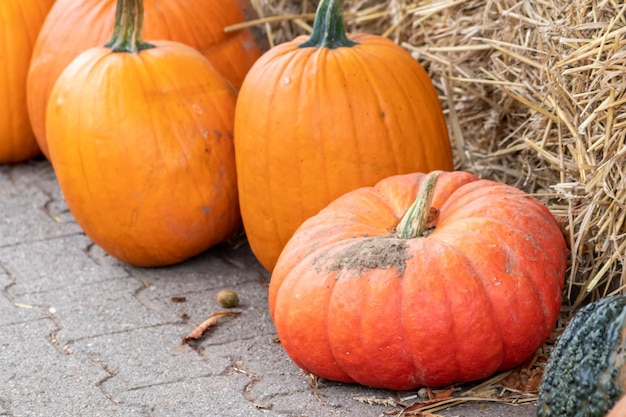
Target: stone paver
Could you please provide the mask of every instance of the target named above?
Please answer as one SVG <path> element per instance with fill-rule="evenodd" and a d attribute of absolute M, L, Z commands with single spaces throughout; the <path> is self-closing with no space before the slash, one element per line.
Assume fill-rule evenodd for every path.
<path fill-rule="evenodd" d="M 18 165 L 0 167 L 0 371 L 0 416 L 142 416 L 166 417 L 191 416 L 308 416 L 379 416 L 394 409 L 381 405 L 369 404 L 354 398 L 395 398 L 414 395 L 324 381 L 313 387 L 311 378 L 294 365 L 279 345 L 267 307 L 267 289 L 269 274 L 261 268 L 246 245 L 236 249 L 223 244 L 178 265 L 162 268 L 134 268 L 112 259 L 84 235 L 65 205 L 51 166 L 47 161 L 40 160 Z M 182 345 L 181 339 L 209 315 L 222 308 L 215 301 L 216 292 L 224 288 L 233 288 L 241 298 L 240 315 L 225 318 L 198 341 Z M 438 412 L 441 416 L 482 417 L 510 416 L 530 417 L 535 415 L 535 404 L 516 407 L 489 403 L 459 406 Z"/>

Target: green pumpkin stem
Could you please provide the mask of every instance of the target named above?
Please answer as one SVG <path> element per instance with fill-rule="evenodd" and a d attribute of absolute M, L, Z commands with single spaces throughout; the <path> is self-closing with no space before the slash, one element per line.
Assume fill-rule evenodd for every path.
<path fill-rule="evenodd" d="M 154 45 L 144 42 L 141 35 L 144 15 L 142 0 L 117 0 L 114 29 L 112 37 L 105 45 L 114 52 L 136 53 L 142 50 L 153 48 Z"/>
<path fill-rule="evenodd" d="M 404 215 L 396 228 L 396 235 L 400 238 L 412 238 L 421 237 L 424 233 L 430 216 L 432 203 L 436 184 L 440 174 L 437 170 L 426 175 L 423 180 L 414 202 Z"/>
<path fill-rule="evenodd" d="M 298 46 L 301 48 L 310 47 L 315 47 L 320 48 L 324 47 L 332 49 L 343 47 L 351 47 L 358 44 L 348 39 L 346 34 L 342 12 L 343 6 L 343 0 L 321 0 L 317 9 L 312 33 L 309 39 Z"/>

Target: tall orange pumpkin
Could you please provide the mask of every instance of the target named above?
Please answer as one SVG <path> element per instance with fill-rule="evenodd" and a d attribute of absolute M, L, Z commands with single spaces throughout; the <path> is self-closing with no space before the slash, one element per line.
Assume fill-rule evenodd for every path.
<path fill-rule="evenodd" d="M 142 42 L 140 35 L 143 11 L 141 0 L 118 0 L 115 31 L 111 40 L 106 46 L 89 49 L 78 56 L 60 75 L 51 93 L 46 118 L 51 160 L 68 207 L 87 235 L 107 252 L 119 260 L 138 266 L 160 266 L 180 262 L 227 238 L 240 227 L 232 133 L 236 91 L 198 51 L 183 44 L 169 41 Z"/>
<path fill-rule="evenodd" d="M 193 47 L 202 52 L 225 77 L 238 89 L 246 73 L 262 52 L 251 31 L 247 30 L 225 33 L 224 27 L 244 21 L 247 15 L 242 7 L 243 0 L 145 0 L 145 38 L 177 41 Z M 28 78 L 28 110 L 37 141 L 45 155 L 49 157 L 47 142 L 45 134 L 45 114 L 48 97 L 57 78 L 64 68 L 80 53 L 89 48 L 103 45 L 110 37 L 113 27 L 113 18 L 115 10 L 115 0 L 57 0 L 43 26 L 35 47 Z"/>
<path fill-rule="evenodd" d="M 31 128 L 27 111 L 26 96 L 26 81 L 31 56 L 36 38 L 42 24 L 54 0 L 2 0 L 0 4 L 0 163 L 15 163 L 24 161 L 39 154 L 40 151 Z"/>
<path fill-rule="evenodd" d="M 341 0 L 322 0 L 319 4 L 311 38 L 300 37 L 271 49 L 255 63 L 246 77 L 239 93 L 235 119 L 235 142 L 239 192 L 243 222 L 252 250 L 262 265 L 271 272 L 283 247 L 300 224 L 340 195 L 362 186 L 368 186 L 387 176 L 418 171 L 449 170 L 453 168 L 452 153 L 445 120 L 436 91 L 426 72 L 408 52 L 388 39 L 370 34 L 345 35 Z"/>

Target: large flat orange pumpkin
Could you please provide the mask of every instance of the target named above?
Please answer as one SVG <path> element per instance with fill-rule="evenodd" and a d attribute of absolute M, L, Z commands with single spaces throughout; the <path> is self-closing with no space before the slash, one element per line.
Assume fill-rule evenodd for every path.
<path fill-rule="evenodd" d="M 413 174 L 388 177 L 373 187 L 364 187 L 342 196 L 305 222 L 295 233 L 283 251 L 272 274 L 269 290 L 269 306 L 282 346 L 300 367 L 322 378 L 396 390 L 402 390 L 482 379 L 497 371 L 512 368 L 526 361 L 548 338 L 559 315 L 566 268 L 567 250 L 560 228 L 546 207 L 518 189 L 462 172 L 444 172 L 433 186 L 433 175 Z"/>

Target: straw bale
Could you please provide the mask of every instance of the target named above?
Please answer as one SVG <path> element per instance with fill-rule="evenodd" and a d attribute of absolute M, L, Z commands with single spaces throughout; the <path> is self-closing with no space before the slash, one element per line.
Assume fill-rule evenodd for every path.
<path fill-rule="evenodd" d="M 438 0 L 415 2 L 404 0 L 344 0 L 347 30 L 385 35 L 405 48 L 426 68 L 439 92 L 446 114 L 455 152 L 455 167 L 516 186 L 534 195 L 547 205 L 562 224 L 571 250 L 567 282 L 566 303 L 573 307 L 611 293 L 622 292 L 626 287 L 626 145 L 626 5 L 616 0 Z M 271 46 L 310 32 L 317 0 L 251 0 L 258 17 L 251 24 L 262 31 Z"/>

